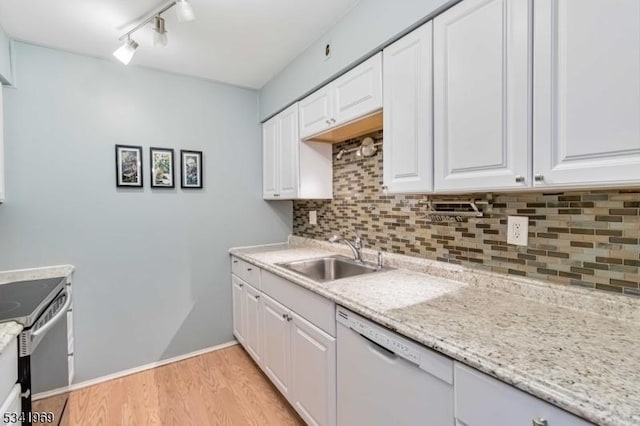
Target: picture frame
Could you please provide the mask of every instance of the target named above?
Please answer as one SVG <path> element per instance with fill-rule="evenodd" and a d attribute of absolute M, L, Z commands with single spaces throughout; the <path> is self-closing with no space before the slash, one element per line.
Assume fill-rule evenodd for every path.
<path fill-rule="evenodd" d="M 182 150 L 180 152 L 181 176 L 181 188 L 186 189 L 203 189 L 203 155 L 202 151 Z"/>
<path fill-rule="evenodd" d="M 141 146 L 123 145 L 115 145 L 116 185 L 118 187 L 126 187 L 139 188 L 143 186 L 143 154 Z"/>
<path fill-rule="evenodd" d="M 169 148 L 149 147 L 150 163 L 150 180 L 152 188 L 175 188 L 175 183 L 174 150 Z"/>

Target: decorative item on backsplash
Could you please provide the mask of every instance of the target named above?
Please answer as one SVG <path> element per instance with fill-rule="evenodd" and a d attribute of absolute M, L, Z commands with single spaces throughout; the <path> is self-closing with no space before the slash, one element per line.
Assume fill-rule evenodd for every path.
<path fill-rule="evenodd" d="M 484 217 L 465 217 L 462 222 L 429 222 L 425 215 L 428 201 L 449 200 L 446 196 L 422 195 L 394 195 L 384 193 L 382 178 L 383 146 L 377 146 L 378 152 L 374 157 L 336 156 L 341 150 L 358 149 L 362 138 L 334 145 L 334 200 L 294 200 L 294 235 L 324 240 L 347 229 L 356 229 L 365 240 L 366 247 L 380 250 L 464 265 L 469 267 L 501 273 L 528 277 L 561 284 L 575 285 L 631 295 L 640 296 L 640 189 L 624 190 L 586 190 L 557 193 L 524 193 L 494 194 L 490 204 L 480 207 Z M 529 217 L 528 246 L 507 245 L 507 219 L 508 215 Z M 316 210 L 320 220 L 317 225 L 309 226 L 309 210 Z M 466 194 L 459 199 L 487 200 L 487 194 Z M 382 131 L 372 135 L 376 144 L 382 141 Z"/>

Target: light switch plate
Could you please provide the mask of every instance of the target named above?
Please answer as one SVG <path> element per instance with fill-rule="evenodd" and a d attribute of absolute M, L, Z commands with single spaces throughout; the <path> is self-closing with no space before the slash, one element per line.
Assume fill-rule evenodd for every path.
<path fill-rule="evenodd" d="M 529 218 L 526 216 L 508 216 L 508 221 L 507 226 L 508 230 L 507 235 L 507 243 L 517 245 L 524 246 L 528 246 L 528 232 Z"/>
<path fill-rule="evenodd" d="M 309 224 L 312 225 L 317 225 L 317 211 L 313 210 L 314 211 L 309 211 Z"/>

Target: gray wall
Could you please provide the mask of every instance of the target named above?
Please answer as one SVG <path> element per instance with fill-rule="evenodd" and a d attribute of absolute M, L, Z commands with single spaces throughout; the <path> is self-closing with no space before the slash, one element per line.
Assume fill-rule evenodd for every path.
<path fill-rule="evenodd" d="M 8 84 L 12 84 L 11 59 L 11 43 L 10 39 L 3 29 L 4 28 L 0 27 L 0 83 Z"/>
<path fill-rule="evenodd" d="M 232 340 L 230 272 L 227 249 L 232 246 L 284 241 L 292 228 L 292 208 L 289 202 L 265 203 L 261 196 L 261 130 L 257 122 L 257 92 L 139 68 L 16 42 L 18 89 L 5 89 L 5 123 L 7 202 L 0 206 L 0 270 L 69 263 L 76 266 L 74 302 L 77 381 L 82 381 Z M 205 190 L 151 190 L 148 185 L 148 146 L 204 150 Z M 145 189 L 115 189 L 114 147 L 115 143 L 144 145 Z"/>
<path fill-rule="evenodd" d="M 404 0 L 400 1 L 378 0 L 361 0 L 355 7 L 322 37 L 291 62 L 288 66 L 261 89 L 259 95 L 259 119 L 263 120 L 277 112 L 308 92 L 349 68 L 386 44 L 390 40 L 443 7 L 457 2 L 460 0 Z M 332 42 L 332 56 L 329 60 L 324 59 L 324 44 L 328 39 Z"/>

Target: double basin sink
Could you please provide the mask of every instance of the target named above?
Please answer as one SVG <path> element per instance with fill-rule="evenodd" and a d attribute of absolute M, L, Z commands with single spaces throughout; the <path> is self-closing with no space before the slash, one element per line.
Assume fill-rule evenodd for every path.
<path fill-rule="evenodd" d="M 391 268 L 379 268 L 375 265 L 358 262 L 343 256 L 330 256 L 326 257 L 288 262 L 276 264 L 279 266 L 319 282 L 324 282 L 389 270 Z"/>

